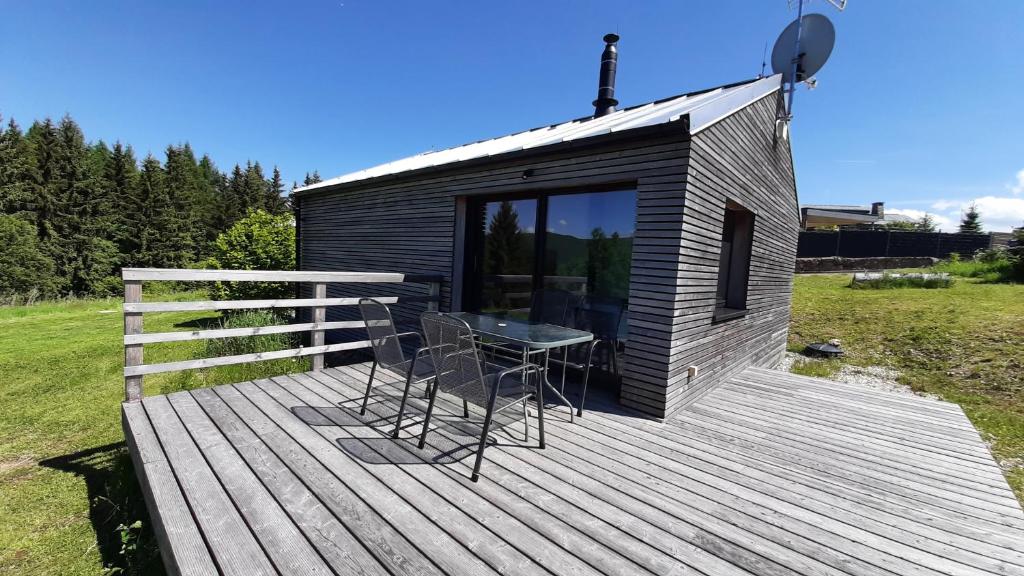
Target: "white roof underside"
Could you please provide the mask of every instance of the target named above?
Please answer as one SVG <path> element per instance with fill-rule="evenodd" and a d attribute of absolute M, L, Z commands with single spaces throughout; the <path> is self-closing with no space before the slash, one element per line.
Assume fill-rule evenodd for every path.
<path fill-rule="evenodd" d="M 691 135 L 696 133 L 780 88 L 782 75 L 776 75 L 735 86 L 718 88 L 697 94 L 680 96 L 620 110 L 598 118 L 589 117 L 438 151 L 427 152 L 334 178 L 295 190 L 300 192 L 416 170 L 567 142 L 678 121 L 688 114 Z"/>

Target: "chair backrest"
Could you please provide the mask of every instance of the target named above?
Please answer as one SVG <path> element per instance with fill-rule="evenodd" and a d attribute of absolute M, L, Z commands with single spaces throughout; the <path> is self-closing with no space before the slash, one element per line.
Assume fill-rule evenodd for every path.
<path fill-rule="evenodd" d="M 386 305 L 376 300 L 368 298 L 364 298 L 359 300 L 359 308 L 365 324 L 376 362 L 381 366 L 386 368 L 404 363 L 406 359 L 398 337 L 396 328 L 389 309 Z"/>
<path fill-rule="evenodd" d="M 625 303 L 622 299 L 588 295 L 577 309 L 575 321 L 577 328 L 591 332 L 599 339 L 608 341 L 617 340 L 621 324 L 625 311 Z"/>
<path fill-rule="evenodd" d="M 534 322 L 540 322 L 562 326 L 567 326 L 567 318 L 579 298 L 567 291 L 556 289 L 545 288 L 532 292 L 529 319 Z"/>
<path fill-rule="evenodd" d="M 440 390 L 460 396 L 464 396 L 471 389 L 474 394 L 484 387 L 483 376 L 474 335 L 467 323 L 457 318 L 439 312 L 426 312 L 421 315 L 421 322 L 426 342 L 429 349 L 436 373 L 436 382 L 440 386 Z"/>

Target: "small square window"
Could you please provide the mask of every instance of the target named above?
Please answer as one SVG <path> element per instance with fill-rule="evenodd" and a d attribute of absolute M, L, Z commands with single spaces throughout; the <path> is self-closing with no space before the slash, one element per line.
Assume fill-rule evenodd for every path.
<path fill-rule="evenodd" d="M 723 221 L 715 313 L 713 318 L 717 321 L 738 317 L 746 313 L 747 290 L 754 228 L 754 214 L 733 201 L 727 201 Z"/>

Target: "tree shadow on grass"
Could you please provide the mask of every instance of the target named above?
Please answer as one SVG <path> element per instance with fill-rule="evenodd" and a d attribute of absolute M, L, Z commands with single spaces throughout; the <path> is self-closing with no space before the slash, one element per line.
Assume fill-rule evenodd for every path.
<path fill-rule="evenodd" d="M 119 574 L 164 574 L 157 544 L 153 534 L 141 489 L 136 479 L 131 461 L 124 442 L 117 442 L 39 461 L 39 465 L 79 476 L 85 482 L 89 500 L 89 517 L 96 536 L 96 544 L 104 566 Z M 130 526 L 137 521 L 141 521 L 141 527 L 126 531 L 121 528 Z M 128 543 L 122 542 L 122 534 L 128 534 Z"/>

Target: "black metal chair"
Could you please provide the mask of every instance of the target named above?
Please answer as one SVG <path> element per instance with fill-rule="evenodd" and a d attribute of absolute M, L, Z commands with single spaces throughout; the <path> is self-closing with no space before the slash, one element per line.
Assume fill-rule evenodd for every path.
<path fill-rule="evenodd" d="M 426 382 L 425 396 L 429 394 L 431 381 L 435 376 L 433 362 L 423 344 L 422 336 L 416 332 L 398 333 L 389 308 L 384 304 L 371 298 L 364 298 L 359 301 L 359 308 L 367 330 L 374 357 L 360 413 L 365 414 L 375 375 L 378 368 L 392 371 L 405 378 L 405 386 L 400 404 L 392 437 L 398 438 L 405 406 L 413 382 Z M 402 338 L 415 337 L 419 345 L 411 357 L 407 358 L 402 346 Z"/>
<path fill-rule="evenodd" d="M 476 339 L 468 324 L 458 318 L 435 312 L 426 312 L 421 317 L 423 331 L 436 373 L 435 383 L 430 392 L 430 397 L 418 446 L 422 449 L 425 444 L 438 390 L 462 399 L 465 407 L 467 402 L 483 407 L 486 411 L 472 474 L 472 481 L 477 482 L 490 428 L 494 414 L 522 402 L 524 415 L 525 439 L 529 440 L 529 423 L 527 405 L 530 396 L 537 394 L 539 446 L 544 448 L 543 391 L 540 368 L 533 364 L 522 364 L 510 369 L 483 362 L 479 356 Z"/>
<path fill-rule="evenodd" d="M 582 416 L 591 368 L 598 367 L 594 362 L 594 354 L 600 347 L 607 351 L 611 371 L 617 378 L 619 374 L 617 356 L 619 341 L 618 336 L 625 313 L 625 302 L 619 299 L 589 295 L 582 298 L 576 307 L 568 312 L 566 325 L 593 333 L 596 338 L 590 342 L 566 347 L 562 355 L 563 369 L 570 367 L 583 371 L 580 398 L 576 416 Z"/>

